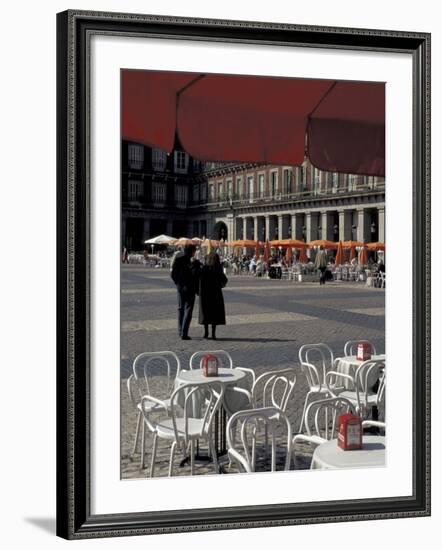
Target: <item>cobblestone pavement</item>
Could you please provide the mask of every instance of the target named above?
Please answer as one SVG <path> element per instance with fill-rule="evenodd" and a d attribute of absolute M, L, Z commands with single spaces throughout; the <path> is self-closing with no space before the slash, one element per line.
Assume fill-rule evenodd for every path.
<path fill-rule="evenodd" d="M 183 341 L 177 337 L 176 322 L 177 306 L 175 289 L 167 270 L 154 269 L 139 265 L 124 265 L 121 272 L 121 477 L 125 479 L 149 476 L 149 467 L 140 470 L 140 449 L 131 457 L 136 425 L 137 413 L 129 399 L 126 385 L 128 376 L 132 373 L 132 361 L 140 352 L 172 350 L 179 356 L 182 368 L 188 368 L 189 358 L 194 351 L 224 349 L 230 353 L 236 365 L 254 369 L 257 374 L 278 368 L 298 365 L 298 349 L 305 343 L 325 342 L 331 347 L 335 356 L 342 355 L 345 341 L 356 339 L 367 339 L 373 342 L 379 354 L 385 352 L 385 290 L 365 287 L 364 283 L 330 282 L 323 286 L 316 283 L 260 279 L 249 276 L 230 276 L 224 295 L 226 307 L 227 324 L 217 328 L 217 342 L 202 339 L 203 327 L 197 324 L 198 306 L 196 301 L 190 332 L 191 341 Z M 298 429 L 307 386 L 303 376 L 299 373 L 290 415 L 294 432 Z M 170 443 L 159 440 L 155 476 L 168 475 Z M 310 465 L 311 451 L 308 445 L 298 448 L 296 468 L 306 468 Z M 213 465 L 197 464 L 195 474 L 213 473 Z M 162 397 L 163 381 L 160 377 L 155 383 L 153 394 Z M 178 468 L 178 454 L 174 475 L 190 475 L 189 467 Z M 146 465 L 150 462 L 151 439 L 149 435 L 146 444 Z M 264 470 L 268 465 L 264 459 L 260 464 Z M 233 467 L 226 472 L 235 472 L 237 468 Z"/>

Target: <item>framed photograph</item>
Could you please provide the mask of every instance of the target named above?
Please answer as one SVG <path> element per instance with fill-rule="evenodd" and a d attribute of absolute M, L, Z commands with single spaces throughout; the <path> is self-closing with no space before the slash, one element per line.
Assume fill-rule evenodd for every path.
<path fill-rule="evenodd" d="M 71 539 L 424 516 L 430 514 L 430 34 L 419 33 L 68 10 L 57 15 L 57 244 L 57 346 L 57 535 Z"/>

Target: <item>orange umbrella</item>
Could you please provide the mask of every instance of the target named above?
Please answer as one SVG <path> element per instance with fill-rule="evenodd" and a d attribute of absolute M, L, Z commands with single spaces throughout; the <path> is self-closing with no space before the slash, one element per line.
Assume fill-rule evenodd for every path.
<path fill-rule="evenodd" d="M 368 250 L 385 250 L 385 243 L 378 242 L 374 242 L 372 243 L 368 243 L 366 246 Z"/>
<path fill-rule="evenodd" d="M 257 239 L 255 249 L 255 256 L 258 258 L 260 254 L 260 250 L 261 246 L 259 245 L 261 244 Z"/>
<path fill-rule="evenodd" d="M 349 240 L 347 241 L 342 241 L 342 247 L 345 249 L 355 248 L 356 246 L 360 246 L 360 247 L 364 246 L 364 243 L 362 242 Z"/>
<path fill-rule="evenodd" d="M 257 243 L 259 243 L 259 241 L 251 240 L 247 239 L 243 239 L 241 240 L 237 240 L 226 243 L 228 246 L 235 247 L 245 247 L 252 248 L 256 247 Z"/>
<path fill-rule="evenodd" d="M 174 243 L 175 246 L 184 246 L 192 244 L 200 244 L 198 243 L 192 239 L 183 237 L 182 237 L 177 240 Z"/>
<path fill-rule="evenodd" d="M 301 248 L 300 251 L 299 261 L 302 263 L 306 263 L 307 261 L 306 253 L 306 249 L 305 246 Z"/>
<path fill-rule="evenodd" d="M 322 246 L 326 249 L 336 249 L 338 245 L 338 243 L 322 239 L 318 240 L 310 241 L 308 244 L 309 247 L 312 248 L 316 246 Z"/>
<path fill-rule="evenodd" d="M 293 260 L 293 252 L 292 247 L 288 247 L 286 252 L 285 259 L 288 265 L 291 265 Z"/>
<path fill-rule="evenodd" d="M 270 241 L 270 245 L 272 246 L 279 247 L 286 247 L 299 248 L 307 246 L 305 242 L 300 240 L 294 239 L 282 239 L 278 240 L 274 240 Z"/>
<path fill-rule="evenodd" d="M 358 263 L 361 265 L 367 265 L 368 262 L 367 257 L 367 251 L 365 247 L 362 247 L 359 253 L 359 259 Z"/>
<path fill-rule="evenodd" d="M 344 262 L 344 257 L 343 250 L 342 241 L 339 241 L 335 261 L 335 265 L 342 265 Z"/>
<path fill-rule="evenodd" d="M 264 262 L 268 262 L 268 261 L 270 257 L 270 244 L 268 240 L 266 240 L 264 248 L 264 256 L 263 258 Z"/>

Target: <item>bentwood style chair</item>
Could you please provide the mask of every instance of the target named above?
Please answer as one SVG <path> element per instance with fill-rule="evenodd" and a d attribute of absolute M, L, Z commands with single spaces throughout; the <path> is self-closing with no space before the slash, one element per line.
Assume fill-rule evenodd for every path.
<path fill-rule="evenodd" d="M 227 439 L 229 460 L 236 463 L 241 471 L 248 473 L 256 472 L 257 456 L 257 443 L 263 428 L 271 441 L 271 472 L 277 471 L 277 449 L 282 449 L 284 453 L 284 470 L 289 470 L 291 463 L 291 448 L 292 434 L 291 425 L 286 415 L 277 408 L 272 407 L 253 409 L 238 412 L 232 415 L 227 425 Z M 268 457 L 266 451 L 264 459 Z"/>
<path fill-rule="evenodd" d="M 141 402 L 144 422 L 153 434 L 153 447 L 150 472 L 150 477 L 154 476 L 158 439 L 164 439 L 171 442 L 169 469 L 169 476 L 173 475 L 174 458 L 177 447 L 182 451 L 185 458 L 190 451 L 190 458 L 191 476 L 194 472 L 195 442 L 199 440 L 207 442 L 216 473 L 219 473 L 216 450 L 213 439 L 213 426 L 215 415 L 221 404 L 224 392 L 224 386 L 219 382 L 188 383 L 177 387 L 171 395 L 169 407 L 151 396 L 144 396 Z M 151 404 L 162 408 L 163 417 L 159 419 L 152 417 Z"/>
<path fill-rule="evenodd" d="M 386 381 L 385 360 L 374 360 L 370 359 L 361 363 L 357 369 L 354 376 L 347 374 L 332 371 L 327 374 L 326 381 L 332 380 L 336 385 L 341 384 L 346 381 L 349 388 L 339 392 L 339 396 L 344 397 L 351 401 L 357 412 L 360 416 L 364 416 L 370 413 L 373 407 L 377 408 L 383 403 L 385 396 Z M 330 388 L 330 392 L 333 393 L 333 388 Z"/>
<path fill-rule="evenodd" d="M 127 379 L 127 386 L 129 397 L 137 411 L 137 423 L 132 455 L 136 453 L 140 438 L 141 431 L 141 452 L 140 467 L 142 470 L 145 466 L 145 454 L 146 424 L 142 422 L 142 400 L 143 396 L 148 396 L 155 397 L 160 403 L 150 400 L 144 400 L 145 413 L 156 413 L 161 412 L 165 407 L 167 411 L 170 406 L 170 396 L 173 391 L 176 377 L 181 368 L 180 360 L 174 352 L 168 351 L 160 352 L 145 352 L 138 355 L 133 362 L 133 374 Z"/>
<path fill-rule="evenodd" d="M 336 394 L 344 388 L 335 384 L 331 378 L 327 386 L 326 378 L 327 372 L 334 370 L 335 360 L 331 349 L 326 343 L 318 343 L 316 344 L 306 344 L 302 346 L 299 351 L 299 358 L 301 369 L 305 376 L 308 384 L 309 389 L 306 395 L 304 405 L 299 431 L 302 432 L 304 426 L 305 416 L 310 399 L 315 396 L 330 397 L 334 395 L 331 390 L 333 390 Z"/>
<path fill-rule="evenodd" d="M 315 401 L 309 404 L 306 411 L 305 420 L 306 434 L 296 434 L 293 439 L 292 446 L 294 459 L 296 468 L 295 452 L 296 450 L 296 443 L 305 442 L 316 446 L 329 440 L 336 438 L 338 427 L 337 418 L 339 414 L 348 413 L 348 412 L 355 413 L 355 409 L 352 403 L 347 399 L 337 396 Z"/>

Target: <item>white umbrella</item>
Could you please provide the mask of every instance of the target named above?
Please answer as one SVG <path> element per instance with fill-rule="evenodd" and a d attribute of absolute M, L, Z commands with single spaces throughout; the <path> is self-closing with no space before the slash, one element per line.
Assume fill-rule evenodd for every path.
<path fill-rule="evenodd" d="M 176 240 L 175 238 L 163 234 L 156 237 L 149 239 L 145 241 L 145 244 L 165 244 L 163 245 L 173 244 Z"/>

